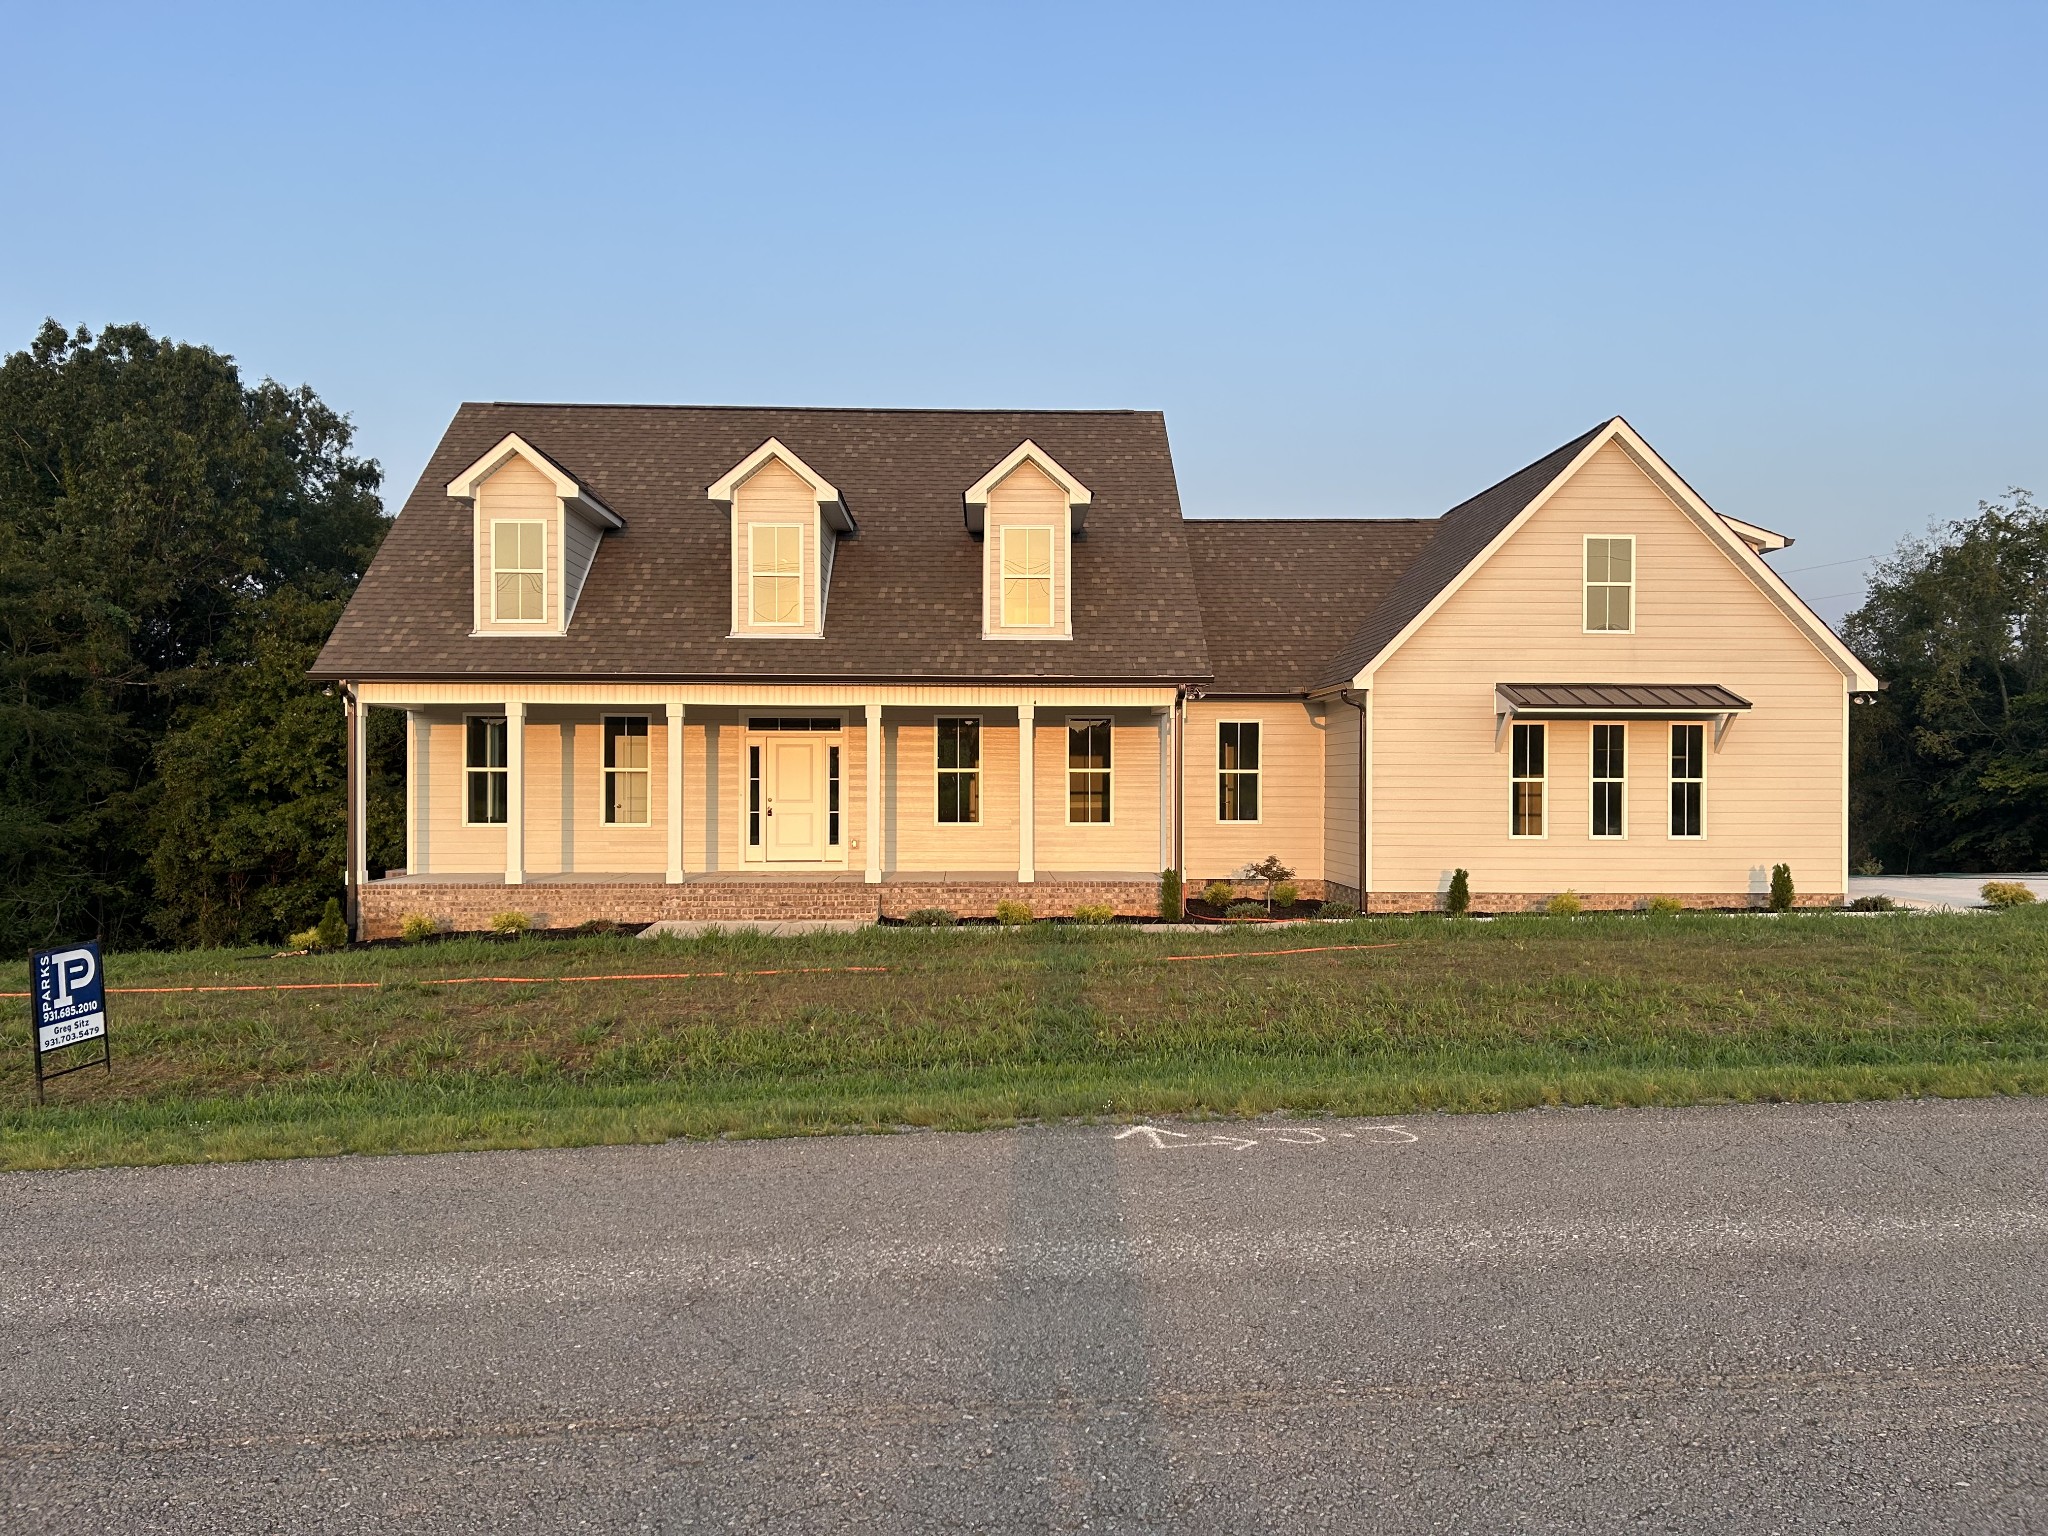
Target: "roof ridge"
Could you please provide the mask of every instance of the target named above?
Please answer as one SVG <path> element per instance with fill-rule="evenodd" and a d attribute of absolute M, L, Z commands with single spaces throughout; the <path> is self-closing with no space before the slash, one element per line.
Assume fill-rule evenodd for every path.
<path fill-rule="evenodd" d="M 1011 415 L 1164 416 L 1161 408 L 1129 407 L 1106 408 L 1070 407 L 824 406 L 820 405 L 712 404 L 653 402 L 510 400 L 463 400 L 460 407 L 520 408 L 697 412 L 795 412 L 850 415 Z"/>
<path fill-rule="evenodd" d="M 1392 517 L 1349 515 L 1301 516 L 1243 516 L 1230 514 L 1191 516 L 1184 514 L 1183 522 L 1211 524 L 1290 523 L 1323 525 L 1336 524 L 1354 524 L 1378 526 L 1393 523 L 1433 524 L 1441 520 L 1441 515 L 1427 517 L 1405 516 Z"/>

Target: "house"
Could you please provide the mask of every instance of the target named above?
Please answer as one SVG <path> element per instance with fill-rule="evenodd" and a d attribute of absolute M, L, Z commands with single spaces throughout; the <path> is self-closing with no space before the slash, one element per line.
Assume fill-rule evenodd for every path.
<path fill-rule="evenodd" d="M 1847 710 L 1878 682 L 1765 562 L 1787 539 L 1713 510 L 1620 418 L 1607 421 L 1432 520 L 1184 520 L 1158 413 L 833 410 L 474 404 L 462 406 L 316 664 L 349 704 L 350 909 L 361 933 L 386 935 L 415 912 L 468 928 L 515 908 L 542 922 L 893 916 L 932 906 L 983 916 L 1006 898 L 1053 917 L 1086 903 L 1151 914 L 1162 869 L 1184 869 L 1191 889 L 1271 854 L 1293 868 L 1303 893 L 1395 912 L 1437 907 L 1455 868 L 1469 869 L 1475 909 L 1520 910 L 1570 887 L 1592 906 L 1633 906 L 1659 894 L 1714 908 L 1760 903 L 1774 863 L 1790 864 L 1804 902 L 1837 903 L 1846 889 Z M 363 710 L 405 712 L 407 866 L 373 877 L 365 856 Z"/>

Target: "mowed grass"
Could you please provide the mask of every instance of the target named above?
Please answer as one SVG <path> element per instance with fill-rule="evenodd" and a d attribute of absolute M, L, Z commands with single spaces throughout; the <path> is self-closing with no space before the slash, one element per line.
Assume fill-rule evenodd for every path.
<path fill-rule="evenodd" d="M 972 1129 L 1034 1119 L 1297 1112 L 1388 1115 L 1530 1107 L 2048 1092 L 2048 913 L 1934 916 L 1408 918 L 1181 936 L 1049 925 L 1016 932 L 887 930 L 771 941 L 743 931 L 691 940 L 480 938 L 316 956 L 210 952 L 110 956 L 113 987 L 256 986 L 259 991 L 114 995 L 114 1073 L 83 1072 L 50 1085 L 48 1106 L 34 1106 L 25 999 L 10 1000 L 0 1038 L 0 1167 L 18 1168 L 884 1130 L 904 1126 Z M 622 971 L 699 972 L 686 980 L 438 986 L 445 977 L 589 975 Z M 1169 959 L 1307 945 L 1388 946 L 1237 958 Z M 272 991 L 279 983 L 374 982 L 362 990 Z M 0 990 L 26 991 L 27 968 L 0 966 Z"/>

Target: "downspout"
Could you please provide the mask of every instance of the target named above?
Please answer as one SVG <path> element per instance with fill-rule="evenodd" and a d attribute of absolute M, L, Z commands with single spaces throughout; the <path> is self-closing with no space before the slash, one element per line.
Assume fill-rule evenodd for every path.
<path fill-rule="evenodd" d="M 1353 690 L 1347 687 L 1338 691 L 1338 698 L 1358 711 L 1357 766 L 1357 857 L 1358 905 L 1362 915 L 1370 910 L 1366 874 L 1367 839 L 1366 734 L 1366 707 L 1353 695 Z"/>

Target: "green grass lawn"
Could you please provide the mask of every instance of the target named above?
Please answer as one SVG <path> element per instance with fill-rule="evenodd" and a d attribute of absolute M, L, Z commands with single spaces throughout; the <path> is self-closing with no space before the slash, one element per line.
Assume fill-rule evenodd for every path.
<path fill-rule="evenodd" d="M 2048 912 L 2021 912 L 1919 916 L 1405 918 L 1183 936 L 1047 925 L 1018 932 L 887 930 L 774 941 L 743 933 L 687 940 L 479 938 L 306 957 L 228 952 L 114 954 L 107 963 L 112 987 L 255 985 L 266 990 L 112 996 L 115 1071 L 63 1078 L 34 1106 L 25 999 L 10 1000 L 0 1032 L 0 1167 L 41 1167 L 874 1130 L 904 1125 L 967 1128 L 1069 1116 L 1477 1111 L 1555 1104 L 1611 1105 L 2048 1092 Z M 440 987 L 436 977 L 593 974 L 619 971 L 729 972 L 683 980 Z M 1167 956 L 1315 944 L 1390 945 L 1323 953 L 1174 962 Z M 269 990 L 315 980 L 377 983 L 347 992 Z M 0 966 L 0 990 L 26 991 L 27 965 Z"/>

